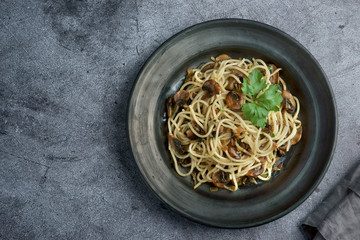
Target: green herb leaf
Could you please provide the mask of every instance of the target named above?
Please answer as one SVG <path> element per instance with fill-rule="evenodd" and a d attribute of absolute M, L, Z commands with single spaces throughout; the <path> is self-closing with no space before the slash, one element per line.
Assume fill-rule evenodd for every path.
<path fill-rule="evenodd" d="M 263 107 L 255 103 L 247 103 L 243 105 L 241 110 L 245 113 L 244 114 L 245 119 L 250 120 L 255 125 L 256 125 L 261 128 L 264 128 L 267 122 L 268 111 Z"/>
<path fill-rule="evenodd" d="M 232 130 L 231 131 L 231 139 L 234 135 L 234 134 Z"/>
<path fill-rule="evenodd" d="M 222 108 L 220 108 L 221 113 L 222 112 L 224 112 L 226 111 Z"/>
<path fill-rule="evenodd" d="M 198 142 L 204 142 L 206 140 L 204 139 L 200 138 L 195 140 Z"/>
<path fill-rule="evenodd" d="M 271 137 L 275 137 L 275 134 L 273 133 L 271 133 Z"/>
<path fill-rule="evenodd" d="M 255 100 L 257 101 L 262 105 L 269 111 L 279 111 L 278 105 L 279 106 L 283 100 L 282 96 L 281 95 L 279 91 L 278 93 L 279 87 L 279 85 L 277 85 L 271 84 L 267 90 Z"/>
<path fill-rule="evenodd" d="M 263 76 L 260 70 L 256 68 L 248 75 L 249 80 L 250 78 L 251 83 L 245 78 L 243 83 L 243 87 L 241 88 L 243 93 L 253 96 L 255 96 L 262 90 L 266 88 L 266 82 L 264 78 L 263 80 Z"/>
<path fill-rule="evenodd" d="M 279 106 L 283 100 L 281 95 L 278 91 L 280 87 L 276 85 L 271 84 L 267 90 L 258 97 L 256 98 L 260 91 L 264 90 L 267 86 L 266 82 L 260 70 L 256 68 L 249 75 L 250 82 L 245 78 L 242 89 L 243 92 L 251 97 L 253 102 L 247 103 L 242 106 L 242 110 L 244 114 L 245 119 L 250 120 L 253 124 L 259 126 L 257 127 L 263 128 L 266 126 L 268 114 L 268 111 L 279 111 L 278 105 Z"/>

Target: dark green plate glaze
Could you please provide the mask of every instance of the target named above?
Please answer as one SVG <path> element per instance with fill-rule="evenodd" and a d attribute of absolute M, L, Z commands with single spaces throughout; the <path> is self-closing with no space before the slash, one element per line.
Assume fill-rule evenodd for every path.
<path fill-rule="evenodd" d="M 335 148 L 337 132 L 337 117 L 334 96 L 326 76 L 317 61 L 303 46 L 290 36 L 271 26 L 249 20 L 233 19 L 224 19 L 197 24 L 175 35 L 159 47 L 146 62 L 138 76 L 133 88 L 128 108 L 128 128 L 130 141 L 134 157 L 141 173 L 147 183 L 157 196 L 177 212 L 195 221 L 214 226 L 229 228 L 238 228 L 259 225 L 276 219 L 292 211 L 311 194 L 320 182 L 327 170 Z M 166 98 L 175 93 L 181 84 L 184 77 L 186 68 L 197 67 L 220 53 L 226 53 L 233 57 L 261 58 L 282 68 L 281 75 L 286 81 L 291 92 L 299 98 L 301 105 L 300 118 L 303 124 L 303 139 L 283 158 L 284 166 L 281 172 L 267 182 L 257 185 L 252 185 L 235 192 L 223 190 L 216 192 L 209 192 L 209 185 L 203 185 L 195 191 L 191 179 L 178 176 L 171 164 L 162 130 L 164 105 Z"/>

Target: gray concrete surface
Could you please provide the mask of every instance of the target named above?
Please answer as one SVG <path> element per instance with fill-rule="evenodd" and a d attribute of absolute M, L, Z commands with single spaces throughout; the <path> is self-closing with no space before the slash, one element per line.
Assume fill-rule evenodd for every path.
<path fill-rule="evenodd" d="M 0 239 L 196 239 L 303 239 L 299 226 L 304 217 L 315 208 L 332 188 L 360 156 L 360 111 L 359 107 L 360 85 L 360 1 L 347 1 L 316 0 L 312 1 L 271 0 L 263 1 L 155 1 L 48 1 L 32 0 L 26 1 L 2 0 L 0 4 Z M 339 116 L 339 131 L 337 149 L 327 174 L 315 192 L 298 208 L 283 218 L 262 226 L 247 229 L 233 230 L 210 228 L 187 220 L 173 212 L 161 203 L 143 183 L 135 166 L 126 137 L 126 107 L 130 89 L 141 66 L 153 51 L 163 42 L 177 32 L 196 23 L 212 19 L 229 17 L 252 19 L 272 25 L 290 34 L 312 52 L 328 75 L 336 97 Z"/>

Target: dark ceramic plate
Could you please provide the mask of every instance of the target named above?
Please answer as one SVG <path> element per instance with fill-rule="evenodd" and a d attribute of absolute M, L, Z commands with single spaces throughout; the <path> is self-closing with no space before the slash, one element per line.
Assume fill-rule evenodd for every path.
<path fill-rule="evenodd" d="M 310 195 L 321 181 L 330 163 L 335 147 L 337 132 L 337 118 L 333 92 L 325 75 L 319 64 L 309 52 L 293 38 L 274 27 L 253 21 L 236 19 L 225 19 L 202 23 L 191 27 L 175 35 L 159 47 L 146 62 L 138 76 L 133 88 L 128 108 L 128 128 L 130 141 L 134 157 L 144 179 L 157 196 L 177 212 L 195 221 L 214 226 L 230 228 L 238 228 L 259 225 L 276 219 L 292 211 Z M 233 57 L 261 58 L 282 68 L 281 75 L 287 81 L 290 91 L 299 98 L 301 105 L 300 118 L 303 124 L 303 139 L 285 156 L 283 170 L 267 182 L 246 187 L 236 192 L 221 190 L 217 192 L 209 192 L 209 185 L 203 185 L 195 191 L 191 179 L 178 176 L 170 163 L 164 136 L 162 130 L 164 105 L 166 98 L 175 93 L 181 84 L 184 77 L 186 68 L 197 67 L 202 63 L 209 61 L 210 57 L 225 53 Z"/>

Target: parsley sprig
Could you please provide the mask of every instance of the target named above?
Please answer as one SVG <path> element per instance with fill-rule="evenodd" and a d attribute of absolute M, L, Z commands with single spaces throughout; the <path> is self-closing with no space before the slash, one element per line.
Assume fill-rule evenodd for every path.
<path fill-rule="evenodd" d="M 255 68 L 249 75 L 250 83 L 248 79 L 244 79 L 242 90 L 243 92 L 251 97 L 252 102 L 247 103 L 242 106 L 242 110 L 244 114 L 245 119 L 250 120 L 255 125 L 261 128 L 264 128 L 267 122 L 268 112 L 271 111 L 279 111 L 279 106 L 283 100 L 283 99 L 279 91 L 279 85 L 271 84 L 266 91 L 257 97 L 258 94 L 268 86 L 265 79 L 264 80 L 263 75 L 259 69 Z"/>

